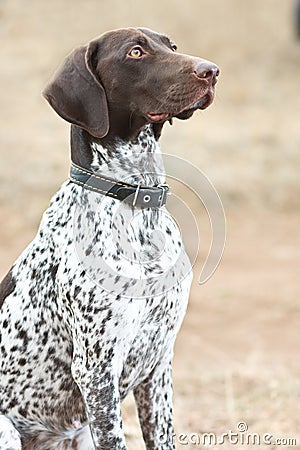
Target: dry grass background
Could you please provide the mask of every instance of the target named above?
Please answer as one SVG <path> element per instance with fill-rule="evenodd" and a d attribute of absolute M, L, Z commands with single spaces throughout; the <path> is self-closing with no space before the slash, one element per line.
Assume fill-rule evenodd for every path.
<path fill-rule="evenodd" d="M 300 289 L 299 272 L 300 252 L 299 221 L 300 176 L 300 122 L 300 42 L 296 42 L 293 31 L 293 0 L 229 0 L 222 2 L 215 0 L 161 1 L 81 0 L 0 0 L 0 93 L 1 97 L 0 136 L 0 275 L 4 275 L 16 257 L 34 235 L 42 212 L 47 206 L 50 196 L 67 176 L 69 163 L 68 150 L 68 126 L 50 110 L 40 96 L 42 88 L 64 56 L 74 47 L 109 29 L 125 26 L 143 25 L 168 34 L 178 43 L 180 51 L 199 55 L 217 62 L 222 71 L 215 103 L 208 111 L 198 113 L 188 122 L 176 122 L 173 128 L 166 126 L 162 142 L 165 152 L 184 157 L 199 167 L 212 181 L 220 193 L 226 210 L 228 231 L 226 251 L 218 271 L 206 285 L 199 287 L 195 279 L 188 313 L 177 341 L 174 366 L 176 432 L 215 432 L 219 434 L 235 428 L 238 421 L 245 420 L 252 432 L 269 432 L 278 437 L 297 437 L 300 449 L 299 310 Z M 130 450 L 142 449 L 132 403 L 129 399 L 124 408 L 128 443 Z M 209 238 L 207 222 L 199 209 L 199 227 L 206 243 Z M 194 270 L 197 275 L 206 250 L 205 244 Z M 225 444 L 222 448 L 245 448 Z"/>

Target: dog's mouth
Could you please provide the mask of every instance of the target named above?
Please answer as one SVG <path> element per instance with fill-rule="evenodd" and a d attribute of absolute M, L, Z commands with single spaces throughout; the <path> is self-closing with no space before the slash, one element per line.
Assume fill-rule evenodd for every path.
<path fill-rule="evenodd" d="M 210 106 L 214 99 L 214 89 L 212 88 L 207 91 L 205 95 L 202 96 L 191 104 L 190 104 L 179 112 L 151 112 L 147 113 L 147 119 L 154 123 L 163 122 L 167 120 L 171 120 L 174 117 L 184 120 L 190 118 L 195 111 L 199 109 L 203 110 Z"/>
<path fill-rule="evenodd" d="M 185 120 L 191 117 L 195 111 L 199 109 L 202 110 L 206 109 L 209 105 L 210 106 L 213 101 L 214 96 L 213 93 L 208 93 L 202 97 L 197 101 L 191 105 L 186 108 L 182 111 L 175 115 L 176 118 L 183 120 Z"/>
<path fill-rule="evenodd" d="M 153 122 L 159 122 L 164 121 L 169 119 L 171 115 L 169 114 L 171 113 L 161 113 L 149 112 L 147 115 L 148 119 L 149 119 Z"/>

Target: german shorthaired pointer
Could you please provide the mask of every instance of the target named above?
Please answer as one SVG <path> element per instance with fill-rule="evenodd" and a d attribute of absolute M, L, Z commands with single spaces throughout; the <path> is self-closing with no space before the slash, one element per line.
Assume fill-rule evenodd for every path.
<path fill-rule="evenodd" d="M 43 216 L 37 235 L 13 266 L 0 285 L 1 329 L 0 345 L 1 359 L 0 450 L 126 450 L 121 415 L 121 400 L 133 390 L 146 448 L 150 450 L 175 449 L 173 436 L 171 364 L 174 342 L 186 309 L 192 275 L 188 259 L 183 249 L 179 230 L 165 208 L 167 188 L 158 141 L 164 123 L 174 118 L 187 119 L 198 109 L 204 109 L 212 103 L 218 74 L 218 67 L 205 60 L 177 53 L 175 44 L 165 36 L 143 28 L 130 28 L 111 31 L 72 52 L 45 90 L 44 95 L 56 112 L 71 124 L 71 148 L 72 166 L 70 178 L 55 195 Z"/>

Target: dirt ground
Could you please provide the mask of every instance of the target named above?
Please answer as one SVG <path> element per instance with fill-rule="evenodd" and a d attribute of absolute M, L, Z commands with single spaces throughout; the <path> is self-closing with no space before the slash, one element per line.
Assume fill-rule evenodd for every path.
<path fill-rule="evenodd" d="M 254 0 L 247 2 L 240 0 L 190 0 L 184 3 L 179 0 L 142 2 L 111 0 L 53 0 L 49 2 L 34 0 L 0 0 L 0 100 L 0 276 L 4 275 L 18 255 L 35 234 L 41 215 L 51 196 L 67 176 L 69 163 L 68 144 L 68 126 L 53 113 L 39 94 L 64 56 L 74 47 L 109 29 L 125 26 L 143 25 L 168 34 L 177 42 L 180 51 L 199 55 L 215 61 L 222 68 L 215 104 L 208 110 L 197 114 L 187 122 L 176 121 L 173 127 L 166 126 L 162 140 L 164 151 L 184 158 L 201 169 L 215 185 L 223 201 L 227 220 L 227 241 L 224 255 L 217 271 L 207 283 L 200 286 L 197 281 L 210 241 L 208 218 L 198 204 L 192 202 L 193 213 L 198 221 L 201 238 L 199 256 L 194 268 L 195 277 L 188 312 L 177 340 L 174 364 L 174 406 L 178 449 L 207 448 L 190 442 L 191 433 L 215 433 L 219 436 L 231 430 L 236 432 L 238 422 L 246 422 L 249 433 L 271 433 L 276 438 L 296 438 L 297 445 L 253 445 L 254 448 L 300 448 L 300 365 L 299 361 L 300 283 L 300 179 L 299 175 L 300 161 L 300 42 L 296 42 L 294 30 L 293 0 Z M 130 397 L 123 406 L 129 450 L 143 449 L 132 400 Z M 214 448 L 252 448 L 241 444 L 234 445 L 227 442 Z M 186 234 L 187 247 L 194 247 L 193 238 Z M 189 435 L 186 439 L 179 440 L 179 433 Z"/>

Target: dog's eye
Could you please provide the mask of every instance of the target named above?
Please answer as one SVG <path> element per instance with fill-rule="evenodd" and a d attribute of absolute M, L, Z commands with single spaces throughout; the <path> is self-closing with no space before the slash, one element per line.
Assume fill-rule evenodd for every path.
<path fill-rule="evenodd" d="M 144 53 L 141 47 L 137 46 L 130 50 L 131 51 L 127 54 L 131 57 L 137 59 L 143 56 Z"/>
<path fill-rule="evenodd" d="M 176 51 L 177 49 L 177 45 L 175 43 L 171 42 L 171 44 L 170 44 L 173 51 Z"/>

